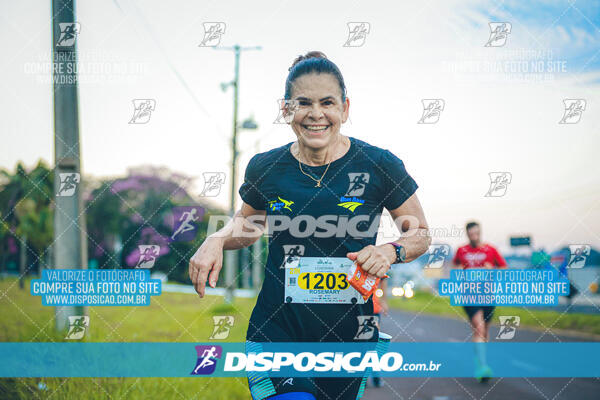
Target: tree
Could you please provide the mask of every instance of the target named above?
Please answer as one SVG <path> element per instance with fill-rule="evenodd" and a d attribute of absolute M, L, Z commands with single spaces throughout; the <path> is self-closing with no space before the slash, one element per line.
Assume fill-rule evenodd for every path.
<path fill-rule="evenodd" d="M 2 182 L 0 186 L 0 212 L 3 216 L 2 223 L 3 230 L 0 235 L 2 250 L 6 249 L 8 236 L 15 236 L 20 247 L 25 246 L 25 251 L 20 254 L 29 254 L 35 257 L 33 261 L 25 270 L 21 271 L 21 287 L 23 287 L 22 277 L 37 263 L 39 273 L 43 267 L 45 257 L 53 238 L 53 176 L 52 172 L 44 162 L 40 160 L 34 168 L 28 172 L 22 163 L 18 163 L 14 174 L 2 169 L 0 175 Z M 21 259 L 21 265 L 25 265 L 27 260 Z M 2 261 L 4 265 L 4 256 Z"/>
<path fill-rule="evenodd" d="M 206 236 L 207 222 L 209 213 L 223 213 L 223 210 L 218 210 L 194 199 L 188 192 L 192 179 L 183 175 L 172 173 L 167 168 L 145 167 L 137 167 L 129 170 L 128 176 L 119 179 L 101 181 L 85 198 L 88 210 L 86 214 L 89 235 L 88 246 L 90 257 L 96 259 L 99 268 L 134 268 L 140 256 L 138 245 L 160 245 L 160 252 L 153 269 L 167 273 L 170 280 L 189 282 L 187 270 L 189 259 Z M 199 206 L 205 209 L 204 219 L 199 222 L 199 228 L 195 239 L 188 242 L 171 242 L 169 239 L 172 234 L 172 213 L 174 208 L 180 206 Z"/>

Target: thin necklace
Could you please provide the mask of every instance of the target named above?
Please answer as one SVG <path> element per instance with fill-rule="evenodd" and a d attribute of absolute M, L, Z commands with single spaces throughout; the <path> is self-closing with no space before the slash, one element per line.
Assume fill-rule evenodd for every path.
<path fill-rule="evenodd" d="M 316 182 L 315 188 L 316 187 L 321 187 L 321 182 L 327 171 L 331 162 L 331 160 L 328 164 L 327 167 L 322 175 L 318 180 L 316 179 L 312 176 L 304 172 L 302 169 L 300 161 L 298 161 L 300 169 L 300 170 L 303 174 L 307 176 Z"/>
<path fill-rule="evenodd" d="M 321 187 L 321 182 L 323 179 L 330 165 L 333 160 L 328 163 L 326 168 L 324 172 L 320 178 L 319 179 L 315 179 L 312 175 L 310 175 L 303 171 L 300 160 L 298 158 L 298 162 L 300 170 L 303 174 L 307 176 L 311 179 L 316 182 L 315 188 L 316 187 Z M 300 151 L 298 148 L 298 152 L 300 156 Z"/>

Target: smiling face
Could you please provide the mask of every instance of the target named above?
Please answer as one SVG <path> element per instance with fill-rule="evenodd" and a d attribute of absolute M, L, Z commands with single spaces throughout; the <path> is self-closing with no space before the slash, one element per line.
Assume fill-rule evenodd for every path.
<path fill-rule="evenodd" d="M 326 73 L 310 73 L 299 77 L 294 81 L 290 99 L 296 100 L 298 104 L 290 124 L 298 139 L 298 142 L 312 149 L 320 149 L 334 143 L 342 125 L 348 118 L 349 99 L 342 102 L 342 93 L 338 82 L 332 74 Z"/>

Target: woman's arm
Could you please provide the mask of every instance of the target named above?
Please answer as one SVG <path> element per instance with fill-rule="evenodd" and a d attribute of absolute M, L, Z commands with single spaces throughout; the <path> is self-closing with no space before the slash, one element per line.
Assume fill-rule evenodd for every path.
<path fill-rule="evenodd" d="M 428 226 L 423 210 L 416 194 L 413 194 L 398 208 L 389 211 L 402 236 L 402 237 L 395 242 L 403 246 L 406 251 L 406 262 L 412 261 L 428 251 L 431 241 Z M 392 258 L 395 261 L 395 250 L 393 246 L 389 244 L 383 244 Z"/>
<path fill-rule="evenodd" d="M 253 244 L 257 239 L 261 237 L 265 229 L 266 215 L 266 210 L 257 210 L 243 201 L 241 209 L 237 211 L 232 219 L 221 229 L 208 237 L 212 239 L 219 240 L 223 246 L 223 250 L 235 250 L 247 247 Z"/>
<path fill-rule="evenodd" d="M 412 194 L 402 205 L 395 209 L 389 211 L 395 223 L 402 235 L 396 242 L 404 247 L 406 251 L 406 261 L 412 261 L 427 251 L 431 242 L 427 222 L 425 218 L 424 213 L 416 194 Z M 347 257 L 354 261 L 354 260 L 367 272 L 382 278 L 396 258 L 395 248 L 392 244 L 387 243 L 377 246 L 370 245 L 357 252 L 348 253 Z"/>
<path fill-rule="evenodd" d="M 236 212 L 232 220 L 220 230 L 208 236 L 190 260 L 189 267 L 189 276 L 197 292 L 201 298 L 204 297 L 207 278 L 210 280 L 210 286 L 214 288 L 218 279 L 221 268 L 222 268 L 223 250 L 229 250 L 240 249 L 249 246 L 262 236 L 265 225 L 266 210 L 257 210 L 250 206 L 244 202 L 240 210 Z"/>

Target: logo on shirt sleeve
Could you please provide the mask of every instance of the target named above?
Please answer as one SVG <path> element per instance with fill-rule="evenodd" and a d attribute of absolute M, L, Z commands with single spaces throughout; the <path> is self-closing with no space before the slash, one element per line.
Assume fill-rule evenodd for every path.
<path fill-rule="evenodd" d="M 370 174 L 366 172 L 360 172 L 358 173 L 348 173 L 349 179 L 349 186 L 345 196 L 362 196 L 364 193 L 367 184 L 370 178 Z"/>
<path fill-rule="evenodd" d="M 354 212 L 357 207 L 364 204 L 364 200 L 359 199 L 355 197 L 351 198 L 343 197 L 344 196 L 340 197 L 340 201 L 337 205 L 345 208 L 351 211 L 352 212 Z"/>
<path fill-rule="evenodd" d="M 348 173 L 349 181 L 349 185 L 345 195 L 340 197 L 340 201 L 337 205 L 345 208 L 352 212 L 354 212 L 358 206 L 365 204 L 363 199 L 359 199 L 358 197 L 363 195 L 367 184 L 370 178 L 370 174 L 366 172 L 359 172 L 357 173 Z"/>
<path fill-rule="evenodd" d="M 278 196 L 278 200 L 272 200 L 268 202 L 270 210 L 273 211 L 277 211 L 283 209 L 287 209 L 292 212 L 291 205 L 295 203 L 292 201 L 286 200 Z"/>

